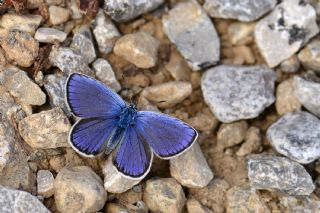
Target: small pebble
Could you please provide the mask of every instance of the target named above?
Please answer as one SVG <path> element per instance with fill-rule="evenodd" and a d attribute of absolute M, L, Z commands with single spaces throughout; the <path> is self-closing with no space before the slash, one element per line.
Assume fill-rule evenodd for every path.
<path fill-rule="evenodd" d="M 275 0 L 265 0 L 263 1 L 257 0 L 237 1 L 231 0 L 205 0 L 204 8 L 212 18 L 217 18 L 232 19 L 236 19 L 243 22 L 250 22 L 256 20 L 273 9 L 278 2 Z"/>
<path fill-rule="evenodd" d="M 65 32 L 52 28 L 47 28 L 43 27 L 38 29 L 35 34 L 35 39 L 40 42 L 45 43 L 53 43 L 53 44 L 57 41 L 61 43 L 62 42 L 66 39 L 67 35 Z"/>
<path fill-rule="evenodd" d="M 66 167 L 60 171 L 56 177 L 54 184 L 54 192 L 55 202 L 57 209 L 61 212 L 67 213 L 80 212 L 96 212 L 102 209 L 107 199 L 107 193 L 103 187 L 103 183 L 99 176 L 89 167 L 85 166 L 81 166 L 77 167 Z"/>
<path fill-rule="evenodd" d="M 197 130 L 204 131 L 208 131 L 213 130 L 218 126 L 219 122 L 212 114 L 213 113 L 209 112 L 201 113 L 203 112 L 199 113 L 195 116 L 189 119 L 188 122 L 189 124 Z"/>
<path fill-rule="evenodd" d="M 245 138 L 248 127 L 248 124 L 244 121 L 238 121 L 240 122 L 236 122 L 228 124 L 223 124 L 221 125 L 217 134 L 217 141 L 218 145 L 224 148 L 226 148 L 234 146 L 241 143 L 244 139 Z"/>
<path fill-rule="evenodd" d="M 226 212 L 231 213 L 241 213 L 254 212 L 269 213 L 271 212 L 261 196 L 256 192 L 249 187 L 251 186 L 235 186 L 229 189 L 227 193 L 226 208 Z"/>
<path fill-rule="evenodd" d="M 281 62 L 280 66 L 280 70 L 285 73 L 294 73 L 298 71 L 299 71 L 300 67 L 300 62 L 297 56 L 298 55 L 294 55 L 290 57 L 291 58 L 285 59 L 285 60 Z"/>
<path fill-rule="evenodd" d="M 298 57 L 303 66 L 307 69 L 315 70 L 316 71 L 320 71 L 320 40 L 319 38 L 315 38 L 317 39 L 314 39 L 310 42 L 299 52 Z"/>
<path fill-rule="evenodd" d="M 69 147 L 68 140 L 68 135 L 71 127 L 70 123 L 68 119 L 60 108 L 54 108 L 47 111 L 43 111 L 39 113 L 30 115 L 19 122 L 19 130 L 20 134 L 26 143 L 33 148 L 38 149 L 45 149 L 61 147 Z"/>
<path fill-rule="evenodd" d="M 92 63 L 92 67 L 98 80 L 99 80 L 117 92 L 121 90 L 121 86 L 117 79 L 111 66 L 108 61 L 102 58 L 99 58 Z"/>
<path fill-rule="evenodd" d="M 6 58 L 13 61 L 22 67 L 30 67 L 38 56 L 39 47 L 39 43 L 30 35 L 26 32 L 16 30 L 12 30 L 7 32 L 6 31 L 6 35 L 3 40 L 1 39 L 0 43 L 5 53 Z M 0 31 L 0 33 L 0 39 L 2 36 Z"/>
<path fill-rule="evenodd" d="M 299 100 L 295 94 L 294 81 L 293 79 L 287 79 L 289 80 L 282 81 L 278 86 L 276 92 L 276 101 L 275 105 L 277 112 L 279 115 L 283 115 L 290 112 L 299 111 L 301 108 L 301 104 Z"/>
<path fill-rule="evenodd" d="M 228 35 L 230 40 L 233 45 L 243 45 L 252 43 L 254 40 L 254 30 L 256 25 L 257 24 L 253 22 L 251 23 L 235 22 L 228 25 Z"/>
<path fill-rule="evenodd" d="M 104 174 L 104 189 L 111 193 L 122 193 L 127 191 L 133 187 L 133 186 L 138 184 L 142 179 L 138 180 L 133 180 L 125 177 L 120 173 L 118 171 L 115 166 L 114 166 L 112 161 L 112 157 L 109 157 L 106 161 L 101 164 L 103 174 Z"/>
<path fill-rule="evenodd" d="M 185 80 L 186 81 L 190 80 L 191 71 L 186 62 L 179 52 L 175 51 L 172 51 L 171 53 L 169 62 L 165 65 L 166 70 L 170 73 L 174 80 L 183 81 Z"/>
<path fill-rule="evenodd" d="M 206 207 L 202 206 L 200 202 L 195 199 L 191 198 L 192 199 L 188 199 L 186 205 L 188 213 L 213 213 L 213 211 L 212 211 Z"/>
<path fill-rule="evenodd" d="M 72 48 L 82 55 L 85 60 L 88 64 L 92 62 L 96 59 L 96 54 L 92 36 L 89 26 L 85 25 L 83 25 L 73 37 L 73 39 L 70 45 L 71 49 Z"/>
<path fill-rule="evenodd" d="M 310 163 L 314 161 L 320 157 L 320 146 L 319 142 L 320 138 L 319 131 L 320 133 L 320 122 L 318 118 L 306 112 L 302 112 L 289 113 L 285 115 L 271 125 L 267 131 L 267 137 L 274 149 L 281 154 L 290 158 L 302 164 L 306 164 Z"/>
<path fill-rule="evenodd" d="M 201 86 L 205 102 L 206 102 L 217 119 L 226 123 L 244 119 L 256 118 L 263 110 L 274 102 L 274 85 L 276 78 L 275 73 L 270 69 L 264 66 L 241 66 L 222 65 L 209 69 L 202 77 Z"/>
<path fill-rule="evenodd" d="M 93 33 L 96 41 L 98 45 L 99 51 L 104 54 L 107 54 L 111 52 L 117 39 L 121 36 L 118 30 L 109 17 L 106 16 L 104 12 L 100 9 L 93 23 Z"/>
<path fill-rule="evenodd" d="M 211 209 L 216 213 L 224 213 L 225 208 L 226 194 L 227 190 L 231 187 L 230 186 L 227 181 L 218 178 L 214 178 L 208 185 L 209 186 L 199 189 L 192 189 L 194 188 L 189 189 L 190 195 L 197 200 L 203 205 L 207 206 Z"/>
<path fill-rule="evenodd" d="M 45 90 L 48 96 L 48 100 L 51 107 L 60 107 L 69 118 L 71 115 L 71 113 L 66 104 L 65 97 L 65 85 L 67 78 L 66 76 L 61 73 L 57 73 L 53 74 L 45 75 L 43 82 Z"/>
<path fill-rule="evenodd" d="M 298 76 L 294 76 L 294 93 L 300 103 L 308 110 L 312 113 L 319 117 L 320 117 L 320 95 L 319 97 L 320 91 L 320 82 L 316 82 L 310 81 Z"/>
<path fill-rule="evenodd" d="M 37 198 L 29 193 L 22 191 L 12 189 L 0 186 L 0 197 L 1 203 L 0 208 L 0 212 L 7 213 L 24 212 L 45 213 L 50 213 L 50 212 Z"/>
<path fill-rule="evenodd" d="M 146 186 L 144 195 L 143 199 L 149 208 L 153 212 L 179 213 L 183 211 L 182 210 L 185 204 L 186 200 L 184 192 L 181 186 L 175 179 L 171 178 L 158 178 L 160 179 L 150 180 L 146 181 Z"/>
<path fill-rule="evenodd" d="M 219 61 L 220 55 L 220 41 L 214 26 L 209 18 L 198 3 L 196 1 L 180 2 L 170 10 L 168 14 L 163 16 L 162 20 L 164 31 L 172 43 L 176 46 L 178 50 L 186 60 L 191 69 L 197 71 L 215 65 Z"/>
<path fill-rule="evenodd" d="M 1 19 L 1 27 L 2 27 L 8 30 L 16 30 L 26 32 L 31 34 L 32 35 L 34 34 L 36 30 L 39 26 L 43 20 L 42 16 L 38 15 L 21 15 L 13 13 L 7 13 L 3 15 Z"/>
<path fill-rule="evenodd" d="M 163 0 L 152 0 L 154 1 L 142 0 L 137 1 L 133 0 L 104 0 L 104 8 L 107 14 L 114 20 L 118 22 L 122 22 L 129 21 L 137 17 L 142 14 L 146 13 L 153 10 L 159 6 L 165 1 Z"/>
<path fill-rule="evenodd" d="M 48 198 L 52 196 L 54 193 L 54 178 L 52 173 L 48 170 L 39 170 L 37 174 L 37 194 L 43 196 L 44 198 Z"/>
<path fill-rule="evenodd" d="M 19 71 L 15 73 L 12 77 L 11 82 L 8 89 L 11 95 L 17 99 L 20 102 L 27 105 L 39 105 L 37 106 L 43 105 L 46 101 L 46 96 L 45 94 L 38 85 L 33 82 L 28 76 L 26 72 L 19 70 Z"/>
<path fill-rule="evenodd" d="M 49 21 L 54 25 L 59 25 L 64 23 L 68 21 L 70 16 L 70 12 L 69 9 L 68 9 L 61 7 L 53 5 L 51 5 L 48 10 L 49 12 Z"/>
<path fill-rule="evenodd" d="M 206 186 L 211 181 L 213 177 L 213 173 L 208 164 L 204 156 L 198 143 L 196 141 L 189 150 L 186 151 L 182 154 L 170 160 L 170 172 L 171 176 L 175 178 L 180 184 L 189 188 L 201 188 Z M 188 165 L 186 169 L 185 165 Z"/>
<path fill-rule="evenodd" d="M 273 12 L 258 22 L 255 31 L 255 40 L 260 51 L 269 66 L 274 67 L 278 65 L 284 60 L 289 58 L 294 54 L 314 36 L 319 32 L 319 29 L 316 22 L 316 13 L 313 7 L 307 3 L 301 4 L 301 0 L 291 0 L 289 1 L 285 1 L 277 5 Z"/>
<path fill-rule="evenodd" d="M 148 100 L 150 103 L 155 105 L 161 108 L 170 108 L 177 104 L 181 102 L 190 95 L 192 91 L 192 87 L 191 83 L 187 82 L 177 81 L 173 81 L 165 83 L 148 87 L 143 90 L 141 94 L 140 98 L 144 98 Z"/>
<path fill-rule="evenodd" d="M 127 34 L 116 41 L 114 48 L 114 53 L 118 56 L 120 56 L 137 66 L 137 67 L 147 69 L 155 66 L 157 62 L 157 56 L 159 45 L 159 41 L 148 33 L 142 31 L 135 33 L 131 34 Z"/>
<path fill-rule="evenodd" d="M 106 205 L 106 208 L 105 213 L 130 213 L 123 205 L 115 203 L 110 203 L 109 201 Z"/>
<path fill-rule="evenodd" d="M 68 75 L 76 72 L 84 74 L 91 76 L 94 76 L 94 73 L 87 64 L 87 63 L 83 56 L 78 53 L 74 50 L 70 48 L 64 47 L 60 47 L 58 48 L 53 48 L 51 52 L 50 53 L 49 59 L 53 65 L 59 68 L 60 70 Z"/>
<path fill-rule="evenodd" d="M 236 153 L 237 156 L 245 156 L 252 153 L 258 152 L 262 150 L 262 140 L 261 136 L 260 131 L 258 128 L 254 127 L 250 127 L 247 132 L 245 138 L 245 142 L 244 142 Z"/>
<path fill-rule="evenodd" d="M 251 155 L 247 158 L 247 162 L 248 176 L 252 186 L 257 189 L 273 190 L 277 190 L 291 195 L 310 195 L 315 188 L 311 177 L 304 168 L 304 167 L 297 163 L 288 159 L 287 158 L 261 154 L 262 155 Z"/>

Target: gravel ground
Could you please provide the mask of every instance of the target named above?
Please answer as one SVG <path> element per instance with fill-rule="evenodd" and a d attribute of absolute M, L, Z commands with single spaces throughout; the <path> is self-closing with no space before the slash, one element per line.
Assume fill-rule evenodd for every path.
<path fill-rule="evenodd" d="M 249 0 L 245 1 L 229 0 L 104 0 L 100 4 L 95 0 L 5 0 L 0 7 L 0 212 L 62 212 L 145 213 L 149 212 L 178 213 L 224 213 L 315 213 L 320 212 L 320 39 L 319 35 L 320 13 L 320 3 L 316 0 Z M 120 94 L 123 99 L 135 102 L 139 109 L 163 112 L 176 117 L 192 125 L 200 133 L 197 142 L 186 152 L 171 160 L 154 159 L 150 173 L 141 180 L 128 179 L 117 172 L 110 157 L 85 158 L 77 154 L 68 144 L 68 135 L 71 127 L 78 119 L 71 114 L 65 102 L 65 83 L 68 75 L 76 72 L 85 74 L 96 78 Z"/>

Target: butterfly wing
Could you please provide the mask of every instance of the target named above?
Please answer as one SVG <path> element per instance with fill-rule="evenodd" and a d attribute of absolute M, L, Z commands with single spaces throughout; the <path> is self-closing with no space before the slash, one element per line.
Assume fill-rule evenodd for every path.
<path fill-rule="evenodd" d="M 172 157 L 176 156 L 180 154 L 189 148 L 195 141 L 198 135 L 197 131 L 193 128 L 179 119 L 160 113 L 153 112 L 149 111 L 140 111 L 137 115 L 136 122 L 136 126 L 138 134 L 142 135 L 148 144 L 150 145 L 157 156 L 163 159 L 168 159 Z"/>
<path fill-rule="evenodd" d="M 66 95 L 67 103 L 73 114 L 79 117 L 87 118 L 92 117 L 100 117 L 111 118 L 119 114 L 126 105 L 119 95 L 106 86 L 102 83 L 94 79 L 84 75 L 76 73 L 70 75 L 66 83 Z"/>
<path fill-rule="evenodd" d="M 128 177 L 132 179 L 140 179 L 144 177 L 149 171 L 152 163 L 153 154 L 149 146 L 146 142 L 142 136 L 137 133 L 135 126 L 129 126 L 126 131 L 119 145 L 113 154 L 113 163 L 119 172 Z"/>
<path fill-rule="evenodd" d="M 89 118 L 84 118 L 86 119 L 81 119 L 75 123 L 70 132 L 69 137 L 69 142 L 72 147 L 80 154 L 88 157 L 92 157 L 101 153 L 107 150 L 113 150 L 117 144 L 117 140 L 113 140 L 113 136 L 117 130 L 117 125 L 118 119 Z"/>

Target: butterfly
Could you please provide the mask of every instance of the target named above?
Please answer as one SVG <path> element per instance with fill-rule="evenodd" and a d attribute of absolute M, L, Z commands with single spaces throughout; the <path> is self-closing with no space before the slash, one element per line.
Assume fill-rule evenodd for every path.
<path fill-rule="evenodd" d="M 74 73 L 68 77 L 66 84 L 66 101 L 70 110 L 75 116 L 80 118 L 72 127 L 69 134 L 69 142 L 72 148 L 81 155 L 89 157 L 93 157 L 104 153 L 107 155 L 112 154 L 112 160 L 113 164 L 122 175 L 131 179 L 139 179 L 145 177 L 150 170 L 154 152 L 160 159 L 169 159 L 178 155 L 190 148 L 197 138 L 198 134 L 196 130 L 192 127 L 180 120 L 165 114 L 149 111 L 138 111 L 134 104 L 126 104 L 124 100 L 115 92 L 99 81 L 85 75 Z"/>

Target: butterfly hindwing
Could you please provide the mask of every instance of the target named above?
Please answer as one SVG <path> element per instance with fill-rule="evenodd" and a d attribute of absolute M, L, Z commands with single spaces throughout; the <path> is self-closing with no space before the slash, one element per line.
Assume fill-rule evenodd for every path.
<path fill-rule="evenodd" d="M 115 147 L 111 138 L 112 134 L 116 131 L 117 119 L 88 118 L 84 118 L 86 119 L 81 119 L 75 123 L 70 132 L 69 137 L 69 141 L 71 145 L 76 151 L 82 155 L 87 156 L 94 156 L 99 154 L 103 152 L 107 149 L 112 149 Z"/>
<path fill-rule="evenodd" d="M 145 111 L 140 111 L 137 115 L 136 122 L 136 126 L 138 133 L 143 136 L 146 141 L 151 147 L 157 156 L 163 159 L 167 159 L 176 156 L 180 154 L 191 146 L 197 138 L 198 134 L 195 129 L 190 126 L 182 121 L 173 117 L 160 113 Z"/>
<path fill-rule="evenodd" d="M 149 172 L 151 165 L 153 154 L 149 146 L 143 138 L 137 132 L 134 126 L 129 126 L 126 130 L 125 134 L 114 153 L 113 158 L 113 163 L 117 169 L 119 171 L 126 176 L 134 179 L 143 177 Z"/>
<path fill-rule="evenodd" d="M 94 79 L 84 75 L 76 73 L 70 75 L 66 83 L 66 96 L 67 102 L 73 114 L 79 117 L 85 118 L 94 117 L 103 117 L 107 118 L 112 117 L 119 114 L 124 107 L 126 107 L 125 103 L 118 94 L 113 91 L 102 83 Z"/>

